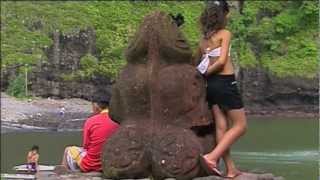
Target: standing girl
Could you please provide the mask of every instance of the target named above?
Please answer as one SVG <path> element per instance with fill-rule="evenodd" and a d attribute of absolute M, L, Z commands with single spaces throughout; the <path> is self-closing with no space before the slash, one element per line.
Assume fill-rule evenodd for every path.
<path fill-rule="evenodd" d="M 217 163 L 221 156 L 226 164 L 226 177 L 233 178 L 241 174 L 241 173 L 236 167 L 230 155 L 230 147 L 237 139 L 245 133 L 247 126 L 246 118 L 241 97 L 239 93 L 234 73 L 234 70 L 230 55 L 230 43 L 232 35 L 231 32 L 225 29 L 227 22 L 229 12 L 229 8 L 227 2 L 223 0 L 218 1 L 210 1 L 201 15 L 200 20 L 201 30 L 203 37 L 200 41 L 198 54 L 202 56 L 201 62 L 197 68 L 201 73 L 205 75 L 207 82 L 207 98 L 209 106 L 215 119 L 217 144 L 215 148 L 207 154 L 200 157 L 202 164 L 208 173 L 221 176 L 223 174 L 218 170 Z M 231 120 L 231 127 L 228 129 L 227 119 Z"/>

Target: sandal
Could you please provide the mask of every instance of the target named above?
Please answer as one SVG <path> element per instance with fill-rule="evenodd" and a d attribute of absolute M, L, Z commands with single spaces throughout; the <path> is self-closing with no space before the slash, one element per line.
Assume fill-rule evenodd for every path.
<path fill-rule="evenodd" d="M 222 177 L 222 173 L 220 172 L 216 166 L 212 168 L 209 164 L 207 160 L 201 155 L 200 157 L 200 161 L 202 166 L 209 175 L 213 175 Z"/>

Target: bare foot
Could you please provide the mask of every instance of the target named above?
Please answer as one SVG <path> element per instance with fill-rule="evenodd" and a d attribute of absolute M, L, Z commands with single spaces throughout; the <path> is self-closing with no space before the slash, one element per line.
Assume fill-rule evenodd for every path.
<path fill-rule="evenodd" d="M 237 169 L 232 169 L 234 170 L 229 170 L 226 175 L 225 178 L 229 178 L 232 179 L 237 177 L 241 175 L 243 173 L 241 171 Z"/>
<path fill-rule="evenodd" d="M 215 161 L 209 160 L 208 156 L 206 155 L 204 156 L 200 156 L 200 161 L 203 167 L 209 175 L 213 175 L 222 176 L 222 174 L 217 167 L 217 162 Z"/>

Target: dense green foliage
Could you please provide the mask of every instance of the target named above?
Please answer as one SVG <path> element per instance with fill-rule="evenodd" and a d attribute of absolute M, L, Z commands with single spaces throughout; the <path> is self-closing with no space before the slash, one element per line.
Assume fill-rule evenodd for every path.
<path fill-rule="evenodd" d="M 240 64 L 245 67 L 259 64 L 279 76 L 292 76 L 313 77 L 317 74 L 318 66 L 317 48 L 318 36 L 318 22 L 319 14 L 317 2 L 313 1 L 247 1 L 244 8 L 243 15 L 232 18 L 230 25 L 235 38 L 234 41 L 239 58 Z"/>
<path fill-rule="evenodd" d="M 25 90 L 25 77 L 22 73 L 18 75 L 9 85 L 6 91 L 9 95 L 14 96 L 20 98 L 26 97 L 27 96 Z"/>
<path fill-rule="evenodd" d="M 85 10 L 85 5 L 79 2 L 75 3 L 42 2 L 41 2 L 1 2 L 1 53 L 2 67 L 14 64 L 35 64 L 37 61 L 46 57 L 43 50 L 52 44 L 52 41 L 50 37 L 51 32 L 57 30 L 66 33 L 71 33 L 81 28 L 85 28 L 89 24 L 88 18 L 83 15 L 87 12 Z"/>
<path fill-rule="evenodd" d="M 119 2 L 113 1 L 112 2 L 107 1 L 103 2 L 94 2 L 88 4 L 88 11 L 93 23 L 97 36 L 97 45 L 100 50 L 101 54 L 100 64 L 98 72 L 103 72 L 106 74 L 114 77 L 125 63 L 123 55 L 123 51 L 126 47 L 130 39 L 134 34 L 137 28 L 144 16 L 152 11 L 159 9 L 168 12 L 175 13 L 180 12 L 184 14 L 186 21 L 183 30 L 187 36 L 191 45 L 195 46 L 199 37 L 199 33 L 197 27 L 197 20 L 199 13 L 202 9 L 203 3 L 201 2 L 180 3 L 174 2 L 129 2 L 123 1 Z"/>
<path fill-rule="evenodd" d="M 171 1 L 165 2 L 96 1 L 50 2 L 46 1 L 38 2 L 34 1 L 24 2 L 5 2 L 1 1 L 1 56 L 2 68 L 18 64 L 34 65 L 40 60 L 47 60 L 43 50 L 52 44 L 51 35 L 53 31 L 59 31 L 64 34 L 75 33 L 88 27 L 94 27 L 97 37 L 96 41 L 100 54 L 98 60 L 91 55 L 87 55 L 81 59 L 81 69 L 71 75 L 61 75 L 71 81 L 73 76 L 89 77 L 97 74 L 111 77 L 115 77 L 125 62 L 123 55 L 123 51 L 143 18 L 148 13 L 157 9 L 175 14 L 179 12 L 185 16 L 185 24 L 181 27 L 191 46 L 195 49 L 200 35 L 198 25 L 198 18 L 204 6 L 203 2 L 195 1 L 175 2 Z M 243 67 L 253 67 L 259 65 L 280 76 L 295 76 L 312 77 L 316 76 L 318 67 L 317 55 L 318 23 L 318 3 L 314 1 L 246 1 L 242 16 L 236 11 L 232 11 L 229 27 L 233 33 L 232 48 L 233 57 Z"/>

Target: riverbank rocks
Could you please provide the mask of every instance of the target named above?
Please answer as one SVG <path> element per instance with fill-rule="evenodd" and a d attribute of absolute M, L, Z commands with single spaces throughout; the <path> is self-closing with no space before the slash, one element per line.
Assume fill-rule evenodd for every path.
<path fill-rule="evenodd" d="M 110 114 L 114 120 L 120 122 L 121 126 L 117 133 L 108 140 L 103 150 L 103 172 L 106 177 L 115 179 L 124 178 L 145 178 L 151 176 L 155 179 L 163 179 L 167 177 L 174 177 L 178 179 L 190 179 L 204 174 L 199 164 L 199 155 L 207 152 L 213 148 L 214 139 L 212 121 L 205 98 L 205 81 L 191 64 L 192 52 L 190 48 L 176 24 L 169 15 L 163 12 L 157 11 L 146 16 L 136 34 L 125 52 L 127 63 L 113 86 L 110 110 Z"/>

